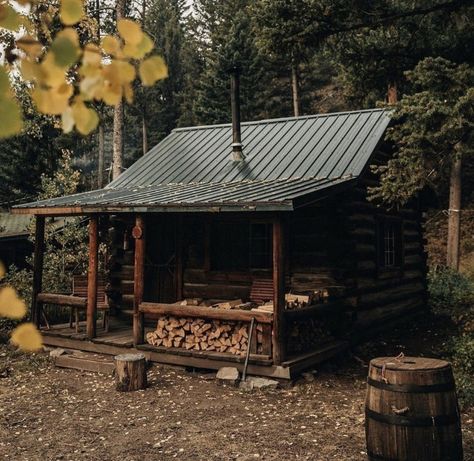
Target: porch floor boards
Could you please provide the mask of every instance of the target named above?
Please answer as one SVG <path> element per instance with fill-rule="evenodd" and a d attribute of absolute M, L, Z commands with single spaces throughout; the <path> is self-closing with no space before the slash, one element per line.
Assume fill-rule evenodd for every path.
<path fill-rule="evenodd" d="M 164 364 L 216 370 L 225 366 L 235 367 L 242 372 L 244 365 L 244 358 L 223 353 L 200 351 L 191 351 L 153 346 L 144 344 L 133 347 L 132 334 L 132 327 L 128 324 L 115 318 L 110 321 L 109 332 L 105 332 L 102 328 L 97 327 L 97 337 L 92 340 L 88 340 L 85 331 L 85 322 L 80 322 L 80 332 L 76 333 L 74 328 L 70 329 L 69 324 L 55 325 L 48 329 L 42 330 L 44 345 L 102 354 L 115 355 L 125 352 L 143 352 L 148 360 Z M 251 375 L 257 375 L 283 379 L 292 379 L 302 371 L 318 364 L 326 360 L 347 348 L 348 344 L 344 341 L 334 341 L 314 351 L 289 358 L 279 366 L 273 365 L 271 358 L 262 356 L 251 356 L 249 362 L 247 373 Z M 149 327 L 148 332 L 153 330 Z"/>

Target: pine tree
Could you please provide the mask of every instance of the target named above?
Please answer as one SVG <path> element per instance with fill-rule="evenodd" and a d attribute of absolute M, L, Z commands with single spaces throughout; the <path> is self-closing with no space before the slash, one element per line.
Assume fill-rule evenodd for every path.
<path fill-rule="evenodd" d="M 462 163 L 473 165 L 474 143 L 474 69 L 468 64 L 457 65 L 443 58 L 425 58 L 411 71 L 406 73 L 406 78 L 413 88 L 413 94 L 405 95 L 396 107 L 394 118 L 397 124 L 389 130 L 388 138 L 396 144 L 396 154 L 386 165 L 374 169 L 380 176 L 381 181 L 380 185 L 369 190 L 373 199 L 392 204 L 403 204 L 426 186 L 438 189 L 441 184 L 449 182 L 448 265 L 457 269 L 459 262 L 459 232 L 461 201 L 461 171 Z"/>
<path fill-rule="evenodd" d="M 230 118 L 230 73 L 237 67 L 240 73 L 241 105 L 242 120 L 249 120 L 261 118 L 261 99 L 265 83 L 264 74 L 265 70 L 263 62 L 255 43 L 256 37 L 250 20 L 247 0 L 233 0 L 226 2 L 222 2 L 215 0 L 200 0 L 196 2 L 197 16 L 191 24 L 198 33 L 197 40 L 202 51 L 204 66 L 203 73 L 197 88 L 197 98 L 194 108 L 194 112 L 198 121 L 203 124 L 228 122 Z"/>
<path fill-rule="evenodd" d="M 186 36 L 183 18 L 187 9 L 185 0 L 149 0 L 147 3 L 144 24 L 144 28 L 153 38 L 157 52 L 163 56 L 168 66 L 169 77 L 153 86 L 148 88 L 137 86 L 135 90 L 135 99 L 133 105 L 126 108 L 127 126 L 126 153 L 127 163 L 143 154 L 152 146 L 156 144 L 168 134 L 172 129 L 176 127 L 182 114 L 182 104 L 187 63 L 185 46 Z"/>

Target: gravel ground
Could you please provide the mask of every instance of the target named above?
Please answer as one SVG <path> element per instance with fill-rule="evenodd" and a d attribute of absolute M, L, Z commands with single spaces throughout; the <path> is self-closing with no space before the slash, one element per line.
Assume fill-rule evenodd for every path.
<path fill-rule="evenodd" d="M 301 379 L 290 386 L 272 390 L 246 391 L 218 385 L 211 375 L 174 368 L 155 366 L 149 370 L 149 386 L 146 390 L 133 393 L 117 393 L 111 376 L 54 368 L 46 355 L 22 356 L 3 345 L 0 351 L 0 460 L 107 460 L 138 461 L 179 459 L 184 460 L 365 460 L 364 415 L 365 377 L 367 373 L 367 360 L 376 355 L 389 355 L 400 352 L 433 355 L 432 346 L 444 340 L 428 328 L 421 333 L 418 328 L 395 330 L 389 338 L 380 338 L 354 351 L 354 355 L 331 363 L 314 372 L 314 378 Z M 462 414 L 466 461 L 474 461 L 474 409 L 465 409 Z"/>

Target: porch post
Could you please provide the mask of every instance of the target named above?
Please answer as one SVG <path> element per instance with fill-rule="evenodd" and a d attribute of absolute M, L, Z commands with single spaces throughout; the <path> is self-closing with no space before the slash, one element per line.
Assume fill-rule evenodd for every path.
<path fill-rule="evenodd" d="M 279 365 L 285 359 L 286 339 L 284 321 L 285 297 L 285 285 L 284 242 L 284 226 L 282 217 L 277 217 L 273 223 L 273 303 L 274 307 L 272 339 L 273 361 L 275 365 Z"/>
<path fill-rule="evenodd" d="M 87 297 L 86 329 L 88 338 L 91 339 L 96 337 L 96 321 L 97 299 L 98 269 L 98 217 L 95 215 L 90 217 L 89 226 L 89 263 L 88 274 Z"/>
<path fill-rule="evenodd" d="M 176 223 L 177 227 L 176 232 L 175 252 L 176 256 L 176 268 L 175 272 L 176 290 L 176 297 L 177 301 L 183 299 L 183 215 L 178 215 Z"/>
<path fill-rule="evenodd" d="M 135 240 L 134 271 L 134 302 L 133 325 L 133 339 L 134 345 L 143 344 L 144 342 L 144 318 L 143 314 L 139 312 L 139 307 L 143 299 L 144 287 L 144 276 L 145 246 L 146 242 L 145 235 L 146 226 L 145 223 L 145 219 L 143 215 L 136 215 L 135 226 L 132 233 Z"/>
<path fill-rule="evenodd" d="M 45 224 L 45 220 L 44 216 L 35 215 L 35 242 L 34 247 L 33 280 L 33 284 L 31 304 L 31 320 L 36 326 L 40 327 L 41 315 L 41 304 L 37 299 L 38 294 L 42 291 L 42 278 L 43 272 L 44 250 Z"/>

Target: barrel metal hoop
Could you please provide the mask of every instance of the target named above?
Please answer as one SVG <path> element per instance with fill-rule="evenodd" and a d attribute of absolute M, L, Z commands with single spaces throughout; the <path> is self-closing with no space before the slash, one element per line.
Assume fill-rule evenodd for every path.
<path fill-rule="evenodd" d="M 384 423 L 397 426 L 414 427 L 435 427 L 451 425 L 459 422 L 458 418 L 456 414 L 450 415 L 438 415 L 431 417 L 416 417 L 397 415 L 385 415 L 366 408 L 365 413 L 366 413 L 366 417 L 378 422 Z"/>
<path fill-rule="evenodd" d="M 454 381 L 452 381 L 445 383 L 426 385 L 404 384 L 394 384 L 386 383 L 381 381 L 377 381 L 369 377 L 367 380 L 368 384 L 371 386 L 379 389 L 402 393 L 425 393 L 444 392 L 455 391 L 455 385 Z"/>
<path fill-rule="evenodd" d="M 399 458 L 389 458 L 375 453 L 370 450 L 367 450 L 367 454 L 368 456 L 370 461 L 399 461 Z M 463 461 L 463 453 L 456 449 L 454 453 L 450 453 L 447 458 L 443 457 L 443 461 Z"/>
<path fill-rule="evenodd" d="M 394 458 L 390 458 L 383 456 L 377 454 L 369 450 L 368 449 L 367 454 L 368 456 L 371 461 L 373 460 L 378 461 L 398 461 L 398 460 Z"/>

